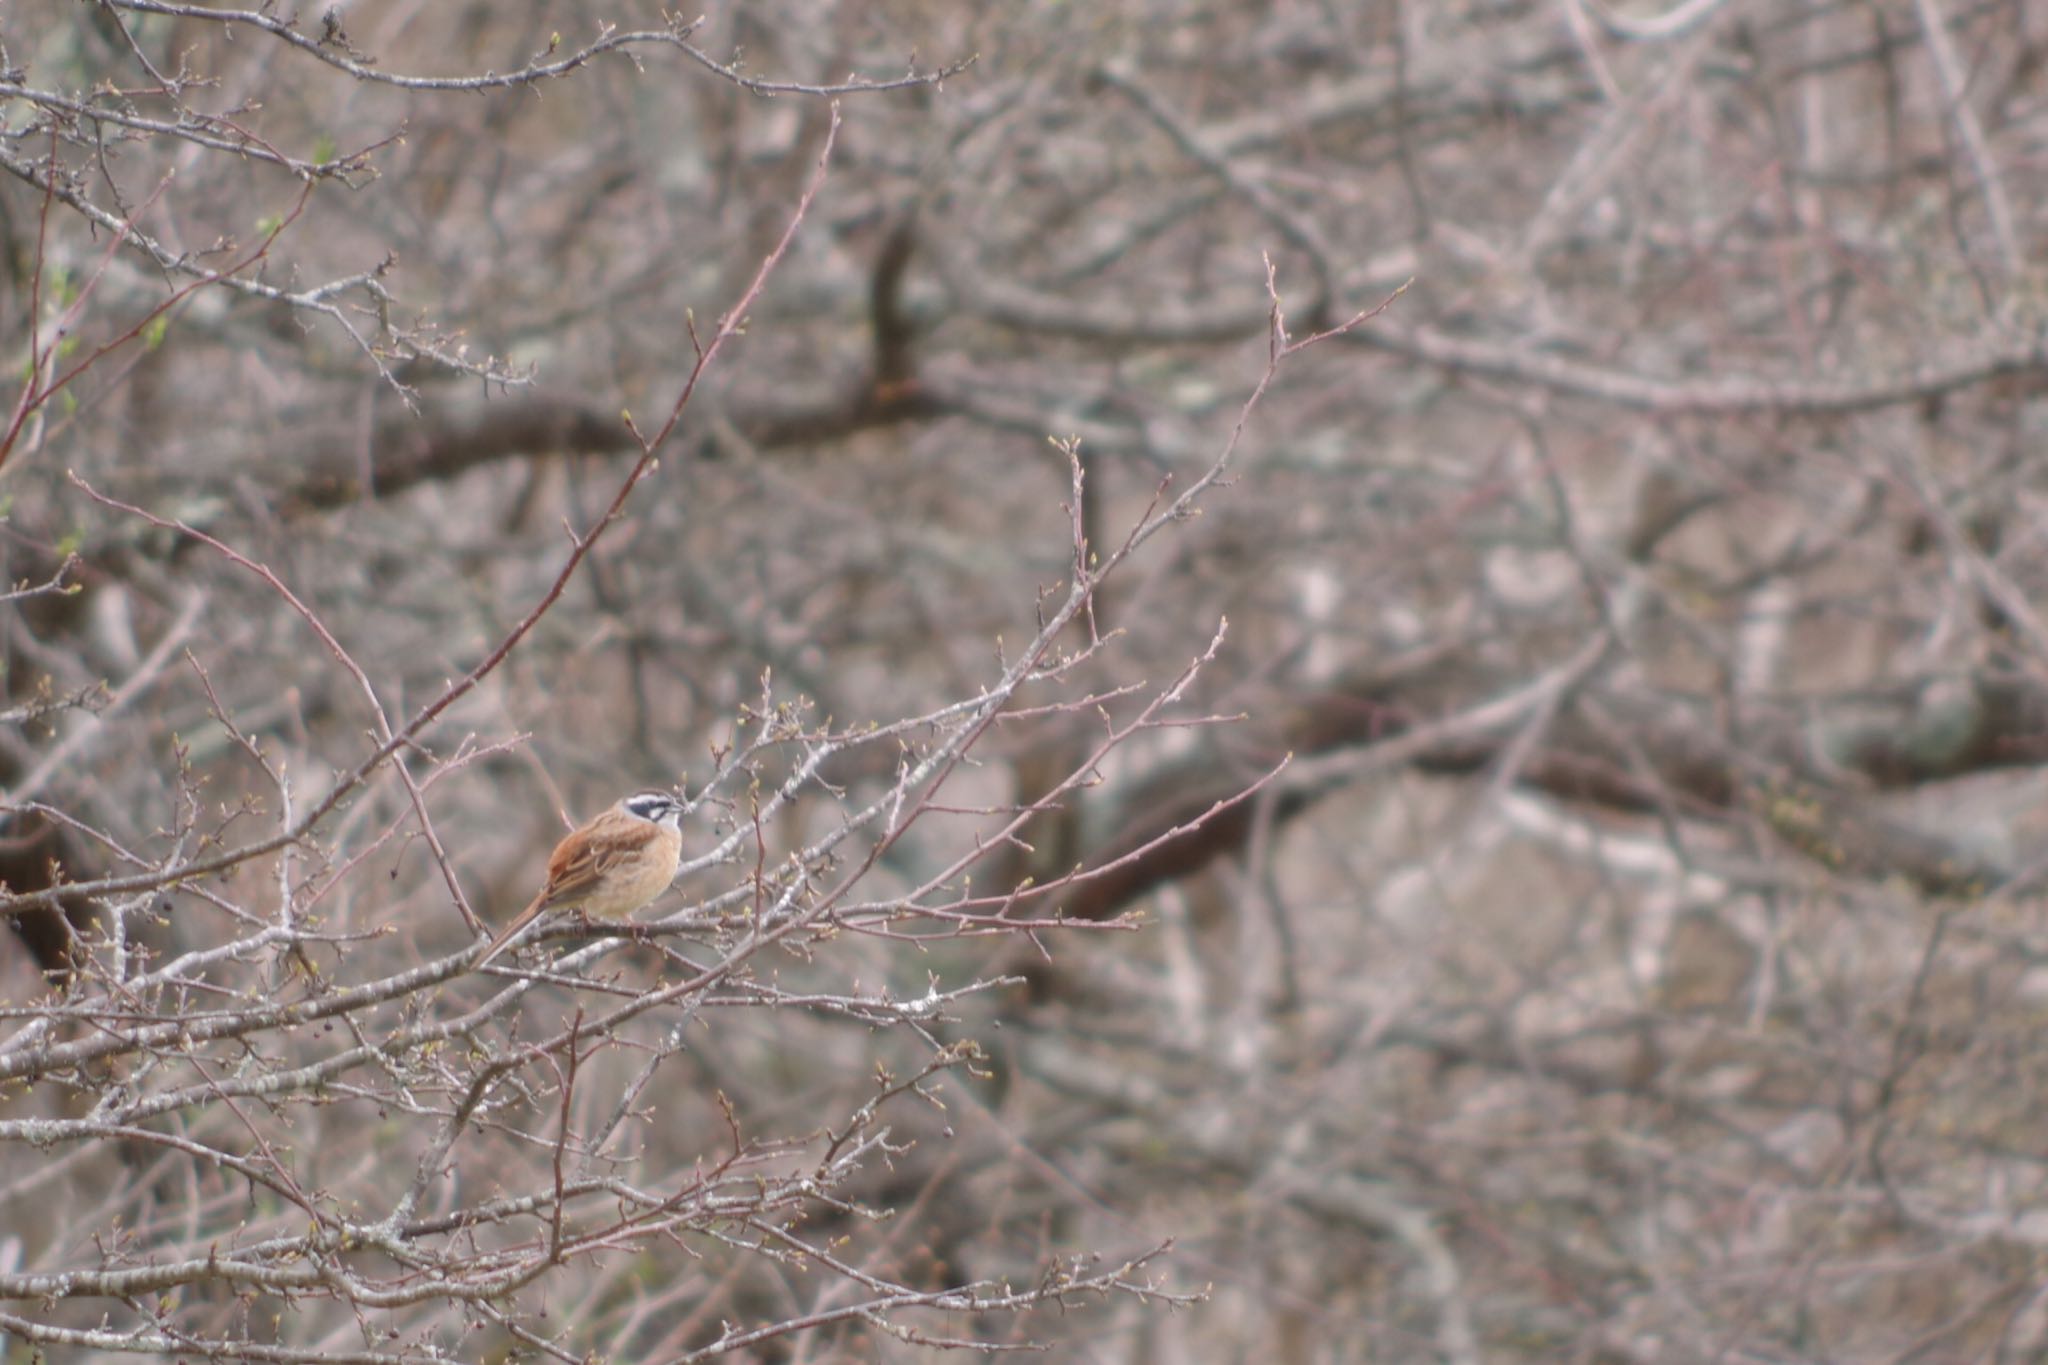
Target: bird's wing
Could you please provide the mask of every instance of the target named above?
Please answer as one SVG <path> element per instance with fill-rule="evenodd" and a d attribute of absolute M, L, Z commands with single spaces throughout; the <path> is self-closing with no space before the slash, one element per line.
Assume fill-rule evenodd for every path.
<path fill-rule="evenodd" d="M 605 857 L 600 847 L 588 841 L 559 846 L 550 858 L 543 890 L 540 896 L 540 908 L 545 909 L 573 903 L 588 895 L 601 880 L 604 870 L 616 857 Z"/>
<path fill-rule="evenodd" d="M 588 896 L 614 867 L 622 861 L 638 855 L 654 831 L 651 827 L 645 831 L 635 831 L 629 836 L 577 842 L 574 846 L 559 846 L 550 859 L 545 887 L 541 897 L 543 909 L 572 904 Z"/>

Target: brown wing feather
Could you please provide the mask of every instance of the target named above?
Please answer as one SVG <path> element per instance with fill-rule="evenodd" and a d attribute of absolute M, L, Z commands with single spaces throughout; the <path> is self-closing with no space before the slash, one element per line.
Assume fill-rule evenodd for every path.
<path fill-rule="evenodd" d="M 540 909 L 546 909 L 568 904 L 589 893 L 600 880 L 609 862 L 598 845 L 590 841 L 570 839 L 557 846 L 550 858 L 544 885 L 539 897 Z"/>

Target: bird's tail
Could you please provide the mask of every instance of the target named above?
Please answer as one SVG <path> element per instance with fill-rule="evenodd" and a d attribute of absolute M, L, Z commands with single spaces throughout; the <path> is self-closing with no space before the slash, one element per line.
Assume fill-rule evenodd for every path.
<path fill-rule="evenodd" d="M 534 900 L 511 921 L 490 943 L 474 963 L 472 969 L 481 969 L 497 957 L 511 940 L 540 914 L 545 904 L 545 895 L 537 895 Z"/>

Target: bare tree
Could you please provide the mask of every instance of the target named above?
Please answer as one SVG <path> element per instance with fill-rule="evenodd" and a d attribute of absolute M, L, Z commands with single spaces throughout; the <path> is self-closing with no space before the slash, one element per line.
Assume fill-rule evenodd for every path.
<path fill-rule="evenodd" d="M 428 1357 L 510 1341 L 553 1354 L 921 1357 L 918 1341 L 1051 1344 L 1075 1359 L 2026 1360 L 2043 1341 L 2034 1015 L 2043 692 L 2039 94 L 2046 12 L 2033 3 L 1553 4 L 830 6 L 787 0 L 602 26 L 580 2 L 515 7 L 366 0 L 313 13 L 32 0 L 0 18 L 0 224 L 17 391 L 4 438 L 10 598 L 0 877 L 25 954 L 8 963 L 0 1256 L 12 1332 L 99 1349 Z M 639 786 L 682 781 L 694 807 L 682 893 L 629 932 L 561 924 L 507 970 L 466 971 L 477 937 L 525 900 L 561 824 Z"/>
<path fill-rule="evenodd" d="M 940 1082 L 983 1058 L 971 1039 L 944 1037 L 961 1001 L 1006 984 L 995 976 L 930 969 L 920 992 L 858 979 L 880 959 L 843 952 L 847 938 L 939 944 L 1062 929 L 1046 907 L 1086 872 L 998 895 L 972 893 L 969 878 L 1031 814 L 1029 807 L 951 805 L 956 776 L 998 727 L 1082 709 L 1103 716 L 1102 750 L 1185 719 L 1183 696 L 1206 655 L 1166 687 L 1091 693 L 1075 679 L 1106 642 L 1091 626 L 1098 587 L 1155 534 L 1187 516 L 1213 474 L 1132 525 L 1119 545 L 1090 548 L 1079 461 L 1072 465 L 1066 580 L 1038 597 L 1036 627 L 959 700 L 885 723 L 823 719 L 763 677 L 690 797 L 707 833 L 687 872 L 729 871 L 687 909 L 622 933 L 654 954 L 621 969 L 616 934 L 529 970 L 473 975 L 470 845 L 492 828 L 489 768 L 520 748 L 499 716 L 507 663 L 548 624 L 633 505 L 721 354 L 740 332 L 823 187 L 841 121 L 835 104 L 782 231 L 714 322 L 676 321 L 690 359 L 659 425 L 612 419 L 635 452 L 606 497 L 541 564 L 545 585 L 458 674 L 415 697 L 392 655 L 346 644 L 334 593 L 231 543 L 249 509 L 197 505 L 158 482 L 132 502 L 97 483 L 133 484 L 137 465 L 120 455 L 40 489 L 101 508 L 86 566 L 116 620 L 23 619 L 16 645 L 40 638 L 51 664 L 89 667 L 128 642 L 141 604 L 162 593 L 177 612 L 114 688 L 41 691 L 9 717 L 19 727 L 77 718 L 15 754 L 10 809 L 50 834 L 20 860 L 7 905 L 61 990 L 8 1005 L 5 1199 L 17 1209 L 0 1270 L 1 1326 L 35 1346 L 268 1360 L 448 1358 L 486 1330 L 564 1359 L 641 1336 L 658 1357 L 701 1359 L 784 1337 L 970 1344 L 1035 1307 L 1111 1297 L 1184 1302 L 1148 1269 L 1158 1246 L 1110 1259 L 1058 1252 L 936 1276 L 863 1246 L 874 1184 L 944 1108 Z M 36 236 L 22 288 L 28 362 L 1 454 L 37 467 L 71 442 L 70 423 L 139 388 L 173 327 L 228 345 L 236 295 L 333 329 L 374 385 L 417 418 L 410 367 L 460 371 L 508 394 L 526 381 L 399 311 L 384 265 L 307 286 L 283 248 L 326 184 L 365 190 L 396 135 L 298 156 L 281 130 L 256 131 L 257 93 L 221 109 L 217 92 L 256 75 L 225 46 L 239 40 L 268 60 L 326 65 L 353 87 L 439 95 L 525 89 L 636 48 L 678 52 L 722 81 L 819 97 L 928 84 L 945 73 L 831 85 L 764 84 L 706 56 L 681 24 L 545 50 L 509 74 L 399 76 L 368 56 L 331 13 L 317 35 L 267 12 L 140 4 L 100 7 L 93 32 L 29 29 L 29 42 L 98 41 L 146 86 L 76 94 L 16 72 L 13 93 L 34 111 L 3 165 L 28 187 Z M 795 1115 L 730 1101 L 688 1062 L 710 1020 L 762 1011 L 853 1023 L 866 1043 L 829 1061 L 844 1078 Z M 221 175 L 253 162 L 290 188 L 289 207 L 243 239 L 188 246 L 206 203 L 171 191 L 178 157 Z M 24 606 L 78 596 L 74 553 L 13 599 Z M 332 503 L 336 477 L 311 461 L 286 474 L 308 504 Z M 170 462 L 181 486 L 232 488 L 239 471 Z M 498 432 L 499 447 L 546 451 L 559 427 Z M 616 762 L 633 737 L 623 729 L 586 748 L 591 765 Z M 819 828 L 785 846 L 784 820 L 807 802 Z M 916 877 L 890 865 L 913 848 L 940 862 Z M 145 758 L 120 741 L 151 729 L 168 747 Z M 135 159 L 161 178 L 144 192 L 123 183 Z M 804 1266 L 828 1281 L 791 1293 Z"/>

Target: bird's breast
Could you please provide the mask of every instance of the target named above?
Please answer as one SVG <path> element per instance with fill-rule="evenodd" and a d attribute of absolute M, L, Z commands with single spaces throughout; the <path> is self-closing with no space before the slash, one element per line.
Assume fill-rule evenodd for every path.
<path fill-rule="evenodd" d="M 633 913 L 660 895 L 672 881 L 679 864 L 681 839 L 678 833 L 662 829 L 641 858 L 631 860 L 631 864 L 614 868 L 582 903 L 585 913 L 595 917 L 619 918 Z"/>

